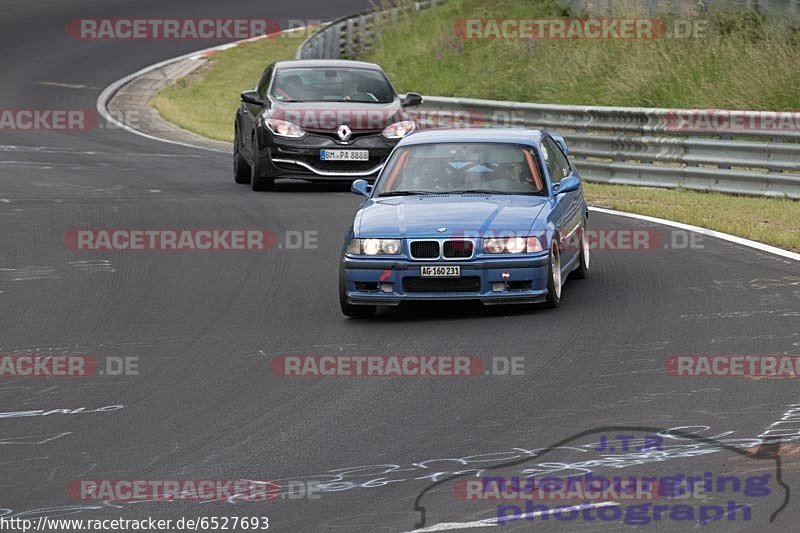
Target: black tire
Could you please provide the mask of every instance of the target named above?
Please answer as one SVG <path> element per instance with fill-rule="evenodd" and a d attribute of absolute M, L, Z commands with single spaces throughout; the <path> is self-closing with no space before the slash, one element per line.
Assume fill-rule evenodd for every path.
<path fill-rule="evenodd" d="M 233 153 L 233 171 L 235 183 L 244 184 L 250 183 L 251 177 L 251 169 L 245 158 L 241 155 L 241 148 L 242 142 L 238 126 L 236 126 Z"/>
<path fill-rule="evenodd" d="M 270 176 L 265 176 L 266 171 L 259 155 L 257 139 L 254 137 L 252 141 L 252 149 L 253 161 L 251 167 L 251 188 L 255 191 L 270 191 L 274 189 L 274 178 Z"/>
<path fill-rule="evenodd" d="M 346 293 L 346 285 L 344 268 L 341 265 L 339 275 L 339 293 L 341 310 L 343 314 L 351 318 L 360 318 L 358 319 L 372 318 L 376 312 L 378 306 L 370 305 L 354 305 L 347 302 Z"/>
<path fill-rule="evenodd" d="M 579 241 L 580 250 L 579 265 L 572 273 L 572 277 L 576 279 L 584 279 L 588 276 L 590 264 L 590 252 L 587 233 L 588 229 L 588 225 L 585 221 L 580 230 Z"/>
<path fill-rule="evenodd" d="M 561 276 L 561 272 L 560 251 L 555 241 L 552 243 L 549 257 L 548 278 L 548 292 L 545 303 L 546 307 L 551 308 L 555 308 L 560 305 L 561 297 L 561 287 L 562 283 Z"/>

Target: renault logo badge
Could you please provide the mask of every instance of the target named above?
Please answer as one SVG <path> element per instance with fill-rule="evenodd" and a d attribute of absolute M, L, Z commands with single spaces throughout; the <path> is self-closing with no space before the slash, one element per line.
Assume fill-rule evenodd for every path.
<path fill-rule="evenodd" d="M 352 130 L 346 125 L 340 125 L 337 131 L 338 136 L 342 142 L 347 142 L 350 138 L 352 134 Z"/>

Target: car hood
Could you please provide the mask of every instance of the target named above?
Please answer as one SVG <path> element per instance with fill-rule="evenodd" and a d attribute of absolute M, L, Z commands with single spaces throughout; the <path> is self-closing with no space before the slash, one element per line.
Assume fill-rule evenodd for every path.
<path fill-rule="evenodd" d="M 518 232 L 529 230 L 547 202 L 547 198 L 540 196 L 426 195 L 368 200 L 358 214 L 354 228 L 358 237 L 443 238 L 462 235 L 488 235 L 506 231 Z"/>
<path fill-rule="evenodd" d="M 409 116 L 403 109 L 398 99 L 386 104 L 350 102 L 313 102 L 281 103 L 275 106 L 270 114 L 272 118 L 284 120 L 297 124 L 307 131 L 334 132 L 342 125 L 347 125 L 354 132 L 381 131 L 389 125 L 399 121 L 410 120 Z"/>

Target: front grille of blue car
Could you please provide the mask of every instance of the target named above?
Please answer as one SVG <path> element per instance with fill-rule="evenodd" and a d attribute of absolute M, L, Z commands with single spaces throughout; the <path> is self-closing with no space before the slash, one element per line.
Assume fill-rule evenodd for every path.
<path fill-rule="evenodd" d="M 451 240 L 445 242 L 443 248 L 443 256 L 446 258 L 468 258 L 472 256 L 473 252 L 473 242 L 468 240 Z"/>
<path fill-rule="evenodd" d="M 479 292 L 481 287 L 480 277 L 474 276 L 459 278 L 429 278 L 407 277 L 403 279 L 403 288 L 406 293 L 445 292 Z"/>
<path fill-rule="evenodd" d="M 439 257 L 440 254 L 439 241 L 412 241 L 410 247 L 411 256 L 416 259 L 435 259 Z"/>

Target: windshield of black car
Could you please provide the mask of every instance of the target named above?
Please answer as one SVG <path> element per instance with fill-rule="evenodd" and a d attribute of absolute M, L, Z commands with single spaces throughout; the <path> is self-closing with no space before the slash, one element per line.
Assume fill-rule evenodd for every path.
<path fill-rule="evenodd" d="M 379 70 L 358 68 L 338 68 L 304 67 L 282 69 L 277 72 L 273 83 L 271 95 L 276 101 L 291 102 L 352 102 L 384 104 L 392 102 L 395 95 L 393 88 L 383 73 Z"/>
<path fill-rule="evenodd" d="M 533 147 L 509 143 L 477 143 L 445 143 L 412 145 L 400 148 L 394 152 L 375 186 L 375 196 L 395 196 L 425 194 L 463 194 L 467 193 L 506 194 L 546 194 Z"/>

